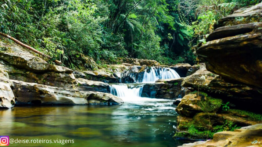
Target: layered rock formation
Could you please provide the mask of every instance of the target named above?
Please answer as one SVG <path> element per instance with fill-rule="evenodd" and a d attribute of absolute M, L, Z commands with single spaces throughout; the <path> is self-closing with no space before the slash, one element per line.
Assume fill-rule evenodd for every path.
<path fill-rule="evenodd" d="M 58 87 L 48 86 L 34 83 L 30 83 L 13 80 L 12 81 L 12 85 L 14 93 L 16 97 L 16 101 L 17 105 L 28 105 L 35 104 L 39 105 L 46 104 L 44 105 L 51 104 L 58 104 L 67 105 L 78 104 L 85 105 L 83 104 L 94 105 L 106 105 L 121 104 L 124 102 L 119 98 L 108 93 L 104 93 L 92 91 L 80 91 L 80 90 L 76 88 L 72 88 L 71 90 Z"/>
<path fill-rule="evenodd" d="M 144 66 L 142 65 L 151 66 L 158 66 L 161 64 L 154 60 L 141 59 L 131 58 L 123 58 L 121 62 L 126 63 L 128 63 L 133 65 Z"/>
<path fill-rule="evenodd" d="M 207 69 L 212 72 L 231 79 L 250 85 L 256 86 L 262 88 L 262 61 L 261 63 L 262 55 L 262 38 L 262 25 L 261 21 L 262 3 L 257 5 L 250 8 L 242 9 L 238 10 L 233 14 L 226 17 L 220 20 L 219 21 L 214 32 L 207 37 L 208 42 L 197 49 L 197 54 L 201 60 L 206 62 Z"/>
<path fill-rule="evenodd" d="M 262 122 L 262 115 L 258 114 L 259 112 L 259 106 L 261 102 L 260 98 L 261 94 L 259 93 L 260 89 L 255 87 L 251 87 L 240 83 L 231 83 L 225 80 L 221 77 L 206 70 L 205 66 L 201 66 L 201 68 L 192 75 L 187 77 L 183 79 L 182 86 L 189 88 L 191 92 L 183 97 L 182 100 L 177 107 L 176 110 L 180 115 L 177 120 L 178 125 L 177 130 L 175 137 L 204 138 L 212 138 L 212 136 L 215 132 L 223 130 L 229 130 L 234 129 L 234 126 L 244 126 L 256 124 Z"/>
<path fill-rule="evenodd" d="M 78 72 L 74 72 L 74 75 L 79 78 L 84 78 L 90 80 L 97 81 L 101 81 L 107 83 L 119 83 L 120 79 L 120 78 L 111 73 L 103 71 L 93 71 L 89 70 L 89 71 Z"/>
<path fill-rule="evenodd" d="M 259 107 L 262 101 L 261 96 L 262 96 L 261 89 L 253 86 L 249 86 L 242 83 L 226 79 L 209 71 L 207 71 L 205 67 L 202 67 L 201 69 L 196 72 L 192 75 L 185 78 L 182 84 L 183 87 L 189 87 L 193 88 L 198 91 L 202 91 L 208 93 L 208 94 L 213 96 L 218 97 L 224 101 L 225 102 L 230 102 L 235 108 L 249 110 L 249 111 L 253 111 L 260 112 L 260 111 Z"/>
<path fill-rule="evenodd" d="M 198 71 L 184 79 L 182 86 L 189 88 L 192 92 L 184 97 L 176 109 L 180 115 L 177 120 L 178 123 L 176 137 L 203 138 L 213 138 L 213 140 L 188 144 L 184 145 L 186 147 L 194 147 L 223 146 L 232 147 L 261 146 L 261 125 L 258 123 L 262 123 L 261 106 L 262 101 L 261 96 L 262 81 L 261 76 L 262 42 L 261 38 L 262 34 L 261 30 L 262 26 L 261 19 L 262 3 L 255 6 L 238 10 L 233 14 L 221 19 L 215 27 L 215 31 L 208 36 L 207 43 L 197 47 L 196 52 L 200 60 L 206 62 L 207 70 L 201 67 Z M 247 128 L 236 129 L 242 126 L 248 125 L 254 125 Z M 234 130 L 234 132 L 228 132 Z"/>
<path fill-rule="evenodd" d="M 99 105 L 103 105 L 122 104 L 123 102 L 121 99 L 110 94 L 109 94 L 109 85 L 103 82 L 93 81 L 81 78 L 76 78 L 71 69 L 64 67 L 50 64 L 43 59 L 32 53 L 20 46 L 14 44 L 10 44 L 5 41 L 7 40 L 1 39 L 0 42 L 0 94 L 1 101 L 0 108 L 11 108 L 16 102 L 16 105 L 23 104 L 61 104 L 65 105 L 80 104 L 87 104 L 91 105 L 95 104 Z"/>
<path fill-rule="evenodd" d="M 179 147 L 260 147 L 262 144 L 262 135 L 261 137 L 262 131 L 262 124 L 258 124 L 256 125 L 251 126 L 247 127 L 244 127 L 240 129 L 236 130 L 232 132 L 228 131 L 221 132 L 214 134 L 214 136 L 213 140 L 205 141 L 201 141 L 193 143 L 185 144 Z"/>
<path fill-rule="evenodd" d="M 142 93 L 142 97 L 160 98 L 163 98 L 172 99 L 180 97 L 180 98 L 184 96 L 184 92 L 182 89 L 181 84 L 183 80 L 182 77 L 181 79 L 169 80 L 160 80 L 153 84 L 148 84 L 144 85 Z"/>

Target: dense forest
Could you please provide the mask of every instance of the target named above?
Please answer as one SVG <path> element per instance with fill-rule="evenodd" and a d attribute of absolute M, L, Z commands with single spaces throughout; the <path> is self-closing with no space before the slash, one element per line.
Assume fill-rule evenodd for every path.
<path fill-rule="evenodd" d="M 261 2 L 261 0 L 164 0 L 1 0 L 0 5 L 0 31 L 9 35 L 31 46 L 55 59 L 61 60 L 66 65 L 73 66 L 70 60 L 72 54 L 80 53 L 94 58 L 97 63 L 117 63 L 117 59 L 120 57 L 151 59 L 157 60 L 163 64 L 172 64 L 180 62 L 187 62 L 192 64 L 196 61 L 193 52 L 190 48 L 200 42 L 205 43 L 205 39 L 209 33 L 213 31 L 213 26 L 217 20 L 231 13 L 236 9 Z"/>

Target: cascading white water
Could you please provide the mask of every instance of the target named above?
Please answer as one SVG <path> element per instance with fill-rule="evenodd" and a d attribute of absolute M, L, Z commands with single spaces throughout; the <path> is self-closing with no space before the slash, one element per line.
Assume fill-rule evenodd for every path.
<path fill-rule="evenodd" d="M 155 67 L 151 67 L 149 74 L 148 72 L 145 72 L 144 74 L 142 83 L 155 83 L 157 80 L 162 79 L 176 79 L 180 78 L 180 77 L 176 71 L 172 69 L 168 68 L 162 68 L 156 69 Z"/>
<path fill-rule="evenodd" d="M 128 88 L 128 85 L 122 84 L 124 85 L 114 85 L 110 86 L 110 93 L 117 96 L 122 98 L 127 97 L 141 97 L 142 92 L 143 88 L 143 86 L 138 87 Z"/>
<path fill-rule="evenodd" d="M 143 89 L 143 85 L 138 86 L 128 87 L 128 85 L 124 84 L 120 84 L 122 85 L 112 85 L 110 86 L 110 90 L 111 94 L 115 95 L 121 98 L 122 98 L 125 103 L 130 103 L 140 105 L 148 105 L 148 106 L 152 105 L 156 106 L 160 108 L 161 106 L 165 106 L 167 104 L 161 104 L 161 102 L 168 102 L 171 100 L 161 99 L 143 98 L 141 96 Z M 159 102 L 157 105 L 156 102 Z M 172 103 L 171 101 L 170 106 Z"/>
<path fill-rule="evenodd" d="M 119 97 L 123 99 L 123 101 L 131 103 L 138 102 L 140 101 L 143 88 L 142 84 L 141 86 L 130 87 L 129 89 L 128 85 L 124 84 L 120 84 L 122 85 L 111 85 L 110 88 L 110 93 Z"/>
<path fill-rule="evenodd" d="M 111 85 L 110 88 L 110 93 L 117 96 L 121 98 L 126 102 L 130 103 L 141 104 L 145 105 L 146 104 L 148 105 L 149 103 L 147 102 L 163 101 L 167 101 L 165 100 L 154 99 L 148 98 L 143 98 L 141 97 L 143 89 L 143 85 L 132 85 L 132 83 L 129 87 L 127 84 L 121 84 L 119 85 Z M 157 80 L 162 79 L 175 79 L 180 78 L 180 77 L 175 70 L 168 68 L 159 68 L 151 67 L 149 72 L 146 71 L 145 70 L 142 81 L 141 79 L 136 79 L 136 76 L 132 74 L 128 75 L 130 76 L 131 75 L 134 77 L 130 77 L 136 82 L 148 83 L 155 83 Z"/>

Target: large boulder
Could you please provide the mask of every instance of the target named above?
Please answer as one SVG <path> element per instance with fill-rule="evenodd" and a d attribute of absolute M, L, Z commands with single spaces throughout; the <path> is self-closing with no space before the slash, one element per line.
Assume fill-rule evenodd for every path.
<path fill-rule="evenodd" d="M 10 86 L 10 82 L 9 79 L 8 74 L 1 69 L 0 70 L 0 109 L 5 108 L 10 108 L 14 106 L 15 102 L 15 97 L 12 90 Z"/>
<path fill-rule="evenodd" d="M 46 72 L 68 73 L 70 73 L 74 72 L 70 69 L 65 67 L 53 65 L 50 64 L 41 58 L 34 54 L 29 52 L 29 51 L 20 46 L 12 44 L 12 45 L 5 43 L 3 39 L 2 41 L 0 38 L 0 59 L 6 62 L 10 65 L 30 71 L 39 73 Z"/>
<path fill-rule="evenodd" d="M 48 105 L 52 104 L 59 105 L 87 105 L 85 104 L 92 105 L 108 105 L 121 104 L 123 103 L 122 99 L 115 96 L 111 94 L 92 91 L 82 91 L 78 90 L 70 89 L 66 89 L 57 87 L 49 86 L 33 83 L 29 83 L 20 81 L 12 80 L 12 85 L 15 97 L 16 97 L 16 104 L 19 105 L 30 105 L 34 104 L 41 105 Z M 81 80 L 82 84 L 87 84 L 87 82 L 82 81 Z"/>
<path fill-rule="evenodd" d="M 12 90 L 10 86 L 9 75 L 4 70 L 0 68 L 0 109 L 5 108 L 12 108 L 14 106 L 15 102 L 15 97 Z"/>
<path fill-rule="evenodd" d="M 184 78 L 183 83 L 182 81 L 182 86 L 185 87 L 199 87 L 197 88 L 204 86 L 208 86 L 212 80 L 213 80 L 217 77 L 219 76 L 215 74 L 214 74 L 207 70 L 205 66 L 203 66 L 193 74 Z"/>
<path fill-rule="evenodd" d="M 207 71 L 205 67 L 201 67 L 200 69 L 190 76 L 186 77 L 183 82 L 182 85 L 184 87 L 190 87 L 197 91 L 202 91 L 219 98 L 221 99 L 225 102 L 229 102 L 233 105 L 239 109 L 241 109 L 260 112 L 259 108 L 262 101 L 261 96 L 262 96 L 261 89 L 253 86 L 249 86 L 239 82 L 233 81 L 229 79 L 226 79 L 218 75 L 214 74 L 209 71 Z"/>
<path fill-rule="evenodd" d="M 142 82 L 144 74 L 144 73 L 147 69 L 147 66 L 143 65 L 145 66 L 131 66 L 126 70 L 121 73 L 121 82 L 124 83 L 129 83 Z"/>
<path fill-rule="evenodd" d="M 76 80 L 73 74 L 73 70 L 70 69 L 66 67 L 49 64 L 49 63 L 34 53 L 32 53 L 26 49 L 18 45 L 6 43 L 6 41 L 0 39 L 0 68 L 4 70 L 5 72 L 9 74 L 9 78 L 14 80 L 18 80 L 28 82 L 32 82 L 40 84 L 44 84 L 54 86 L 59 86 L 63 87 L 68 85 L 69 84 L 75 84 Z"/>
<path fill-rule="evenodd" d="M 137 65 L 144 66 L 142 65 L 151 66 L 158 66 L 161 64 L 155 60 L 142 59 L 132 58 L 123 58 L 122 61 L 124 63 L 128 63 L 133 65 Z"/>
<path fill-rule="evenodd" d="M 77 84 L 76 85 L 74 88 L 77 90 L 82 91 L 94 91 L 108 93 L 110 92 L 109 85 L 110 84 L 98 81 L 93 81 L 80 78 L 76 79 Z"/>
<path fill-rule="evenodd" d="M 181 84 L 183 80 L 182 78 L 180 79 L 164 80 L 160 80 L 153 84 L 145 84 L 142 91 L 142 97 L 160 98 L 174 99 L 179 97 L 183 97 L 184 95 L 181 85 Z"/>
<path fill-rule="evenodd" d="M 180 76 L 181 77 L 186 77 L 187 75 L 188 70 L 192 67 L 190 64 L 186 63 L 180 63 L 176 64 L 172 66 L 170 66 L 170 68 L 175 70 Z"/>
<path fill-rule="evenodd" d="M 238 10 L 233 14 L 226 17 L 220 20 L 219 21 L 214 32 L 207 37 L 208 42 L 197 49 L 197 54 L 201 61 L 206 61 L 207 69 L 212 72 L 228 78 L 250 85 L 256 86 L 262 88 L 262 35 L 262 25 L 261 21 L 262 3 L 261 3 L 250 8 Z"/>
<path fill-rule="evenodd" d="M 185 138 L 204 139 L 213 138 L 213 134 L 217 132 L 224 131 L 234 130 L 240 127 L 245 126 L 258 124 L 262 122 L 262 115 L 256 114 L 249 112 L 235 109 L 233 110 L 232 108 L 231 112 L 220 113 L 208 112 L 200 112 L 196 114 L 192 117 L 193 116 L 189 117 L 181 115 L 177 117 L 177 130 L 175 135 L 173 136 L 176 138 Z M 242 116 L 245 115 L 244 117 Z"/>
<path fill-rule="evenodd" d="M 185 144 L 179 147 L 182 147 L 226 147 L 260 147 L 262 143 L 262 124 L 258 124 L 256 125 L 251 126 L 247 127 L 244 127 L 240 129 L 233 131 L 227 131 L 221 132 L 214 134 L 214 138 L 212 140 L 204 141 L 200 141 L 193 143 Z"/>
<path fill-rule="evenodd" d="M 11 88 L 9 84 L 1 82 L 0 83 L 0 109 L 5 108 L 12 108 L 15 104 L 15 97 Z"/>
<path fill-rule="evenodd" d="M 97 81 L 101 81 L 107 83 L 119 83 L 120 78 L 119 80 L 119 78 L 114 76 L 113 73 L 110 73 L 105 71 L 99 70 L 95 71 L 87 70 L 89 71 L 85 71 L 82 73 L 86 76 L 82 77 L 83 78 L 90 80 Z"/>
<path fill-rule="evenodd" d="M 206 63 L 206 69 L 201 67 L 198 71 L 184 79 L 182 86 L 195 90 L 194 95 L 190 94 L 185 96 L 177 108 L 177 112 L 181 115 L 178 119 L 178 130 L 175 137 L 206 138 L 212 138 L 214 133 L 224 131 L 232 131 L 243 126 L 258 124 L 262 122 L 262 117 L 260 108 L 262 101 L 261 97 L 262 79 L 262 28 L 261 18 L 262 7 L 262 3 L 255 6 L 238 10 L 231 15 L 219 20 L 217 25 L 215 25 L 215 30 L 207 37 L 207 43 L 196 46 L 196 54 L 200 60 Z M 201 147 L 216 146 L 257 146 L 261 145 L 256 138 L 260 139 L 261 135 L 261 131 L 257 128 L 249 131 L 236 130 L 235 133 L 224 133 L 214 135 L 214 140 L 206 142 L 198 142 L 194 144 L 184 146 L 197 146 Z M 215 98 L 223 103 L 219 108 L 213 107 L 215 109 L 202 109 L 206 96 Z M 207 106 L 212 105 L 207 103 Z"/>
<path fill-rule="evenodd" d="M 66 68 L 62 68 L 62 70 L 59 66 L 60 69 L 56 69 L 56 71 L 48 71 L 41 73 L 29 71 L 25 69 L 16 67 L 11 65 L 6 62 L 0 62 L 0 68 L 1 68 L 9 74 L 9 77 L 10 79 L 22 81 L 35 83 L 48 85 L 52 86 L 67 87 L 72 84 L 76 84 L 76 79 L 73 73 L 67 72 Z"/>
<path fill-rule="evenodd" d="M 191 117 L 200 112 L 217 112 L 221 106 L 222 104 L 222 100 L 220 99 L 213 98 L 202 93 L 200 93 L 196 92 L 196 93 L 189 94 L 183 97 L 182 100 L 177 107 L 176 110 L 178 113 L 184 116 L 191 116 Z"/>
<path fill-rule="evenodd" d="M 197 64 L 190 67 L 192 68 L 189 68 L 186 76 L 189 76 L 193 74 L 201 68 L 204 67 L 205 67 L 207 66 L 203 63 L 199 63 L 201 64 Z"/>

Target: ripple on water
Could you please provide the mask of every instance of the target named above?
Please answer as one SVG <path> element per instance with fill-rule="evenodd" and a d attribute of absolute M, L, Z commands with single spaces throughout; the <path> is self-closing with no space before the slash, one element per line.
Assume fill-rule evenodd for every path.
<path fill-rule="evenodd" d="M 13 138 L 36 139 L 74 139 L 76 144 L 66 146 L 108 147 L 169 147 L 176 146 L 182 143 L 173 139 L 174 130 L 173 126 L 176 125 L 175 118 L 176 113 L 175 108 L 170 105 L 170 101 L 165 100 L 160 100 L 161 105 L 154 105 L 159 102 L 155 101 L 148 101 L 148 105 L 133 104 L 127 103 L 121 106 L 105 107 L 74 106 L 72 107 L 15 107 L 12 111 L 6 110 L 1 110 L 0 112 L 2 117 L 0 119 L 1 123 L 0 128 L 2 135 L 7 135 Z M 50 146 L 50 144 L 41 144 L 42 147 Z M 54 144 L 51 146 L 60 146 L 62 145 Z M 35 145 L 26 145 L 30 147 Z"/>

